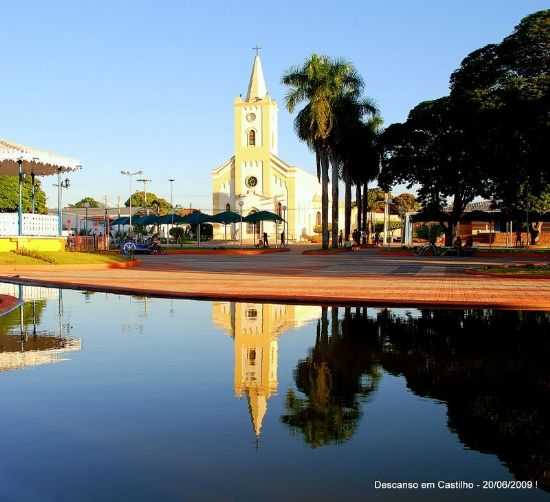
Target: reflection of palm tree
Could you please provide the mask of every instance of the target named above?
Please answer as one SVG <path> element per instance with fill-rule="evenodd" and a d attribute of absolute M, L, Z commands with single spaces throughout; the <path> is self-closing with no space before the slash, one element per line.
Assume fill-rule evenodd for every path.
<path fill-rule="evenodd" d="M 327 307 L 323 307 L 321 319 L 317 326 L 316 343 L 305 360 L 299 362 L 295 371 L 296 386 L 307 398 L 300 398 L 292 388 L 288 391 L 286 401 L 287 413 L 281 420 L 294 430 L 302 433 L 306 442 L 313 447 L 317 447 L 332 443 L 340 443 L 350 438 L 354 432 L 361 414 L 359 396 L 364 400 L 376 389 L 379 378 L 376 363 L 362 350 L 359 345 L 350 339 L 351 332 L 346 328 L 346 318 L 343 323 L 338 322 L 338 308 L 332 307 L 331 334 L 329 338 L 328 329 Z M 350 312 L 346 310 L 345 316 L 349 316 Z"/>

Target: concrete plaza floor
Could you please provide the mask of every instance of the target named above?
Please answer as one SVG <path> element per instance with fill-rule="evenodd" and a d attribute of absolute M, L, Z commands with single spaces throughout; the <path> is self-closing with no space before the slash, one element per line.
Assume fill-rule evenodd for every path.
<path fill-rule="evenodd" d="M 140 257 L 141 265 L 131 269 L 108 269 L 103 266 L 34 266 L 20 267 L 16 270 L 0 266 L 0 280 L 14 281 L 146 295 L 276 302 L 356 304 L 418 306 L 485 307 L 550 310 L 550 279 L 515 278 L 478 276 L 465 274 L 463 269 L 488 264 L 511 263 L 511 258 L 480 258 L 387 256 L 372 250 L 332 255 L 302 255 L 300 247 L 285 253 L 245 256 L 207 255 L 168 255 Z M 538 261 L 513 259 L 513 263 Z"/>

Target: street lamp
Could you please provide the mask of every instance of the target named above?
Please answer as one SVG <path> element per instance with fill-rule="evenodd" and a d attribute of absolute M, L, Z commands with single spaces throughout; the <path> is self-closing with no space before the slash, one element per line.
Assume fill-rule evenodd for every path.
<path fill-rule="evenodd" d="M 140 175 L 143 173 L 141 170 L 133 172 L 131 172 L 127 170 L 122 170 L 120 173 L 129 177 L 130 194 L 129 203 L 129 227 L 131 233 L 132 231 L 132 182 L 133 176 Z"/>
<path fill-rule="evenodd" d="M 88 202 L 87 202 L 83 204 L 83 205 L 85 209 L 85 235 L 88 236 L 88 208 L 90 207 L 90 203 Z"/>
<path fill-rule="evenodd" d="M 67 177 L 65 180 L 61 180 L 60 177 L 61 173 L 61 169 L 58 169 L 57 176 L 58 174 L 58 183 L 53 185 L 53 186 L 57 187 L 58 193 L 58 233 L 60 237 L 62 234 L 63 223 L 62 222 L 62 189 L 68 189 L 70 186 L 70 181 Z M 34 212 L 34 194 L 33 196 L 33 214 Z M 34 184 L 34 178 L 33 180 L 33 186 Z"/>
<path fill-rule="evenodd" d="M 23 170 L 22 163 L 23 165 L 23 158 L 21 157 L 17 159 L 18 167 L 18 176 L 19 182 L 18 187 L 18 235 L 21 236 L 22 234 L 23 221 L 22 202 L 22 183 L 24 179 Z"/>
<path fill-rule="evenodd" d="M 171 217 L 171 223 L 173 227 L 174 210 L 173 201 L 173 182 L 176 180 L 172 178 L 169 179 L 170 185 L 170 197 Z"/>
<path fill-rule="evenodd" d="M 284 238 L 284 242 L 281 243 L 286 247 L 286 242 L 288 241 L 287 228 L 287 217 L 286 213 L 287 207 L 286 205 L 283 205 L 282 209 L 283 209 L 284 218 L 283 225 Z"/>
<path fill-rule="evenodd" d="M 152 181 L 150 180 L 152 179 L 143 178 L 145 179 L 139 179 L 135 181 L 142 182 L 144 186 L 144 208 L 147 215 L 149 215 L 149 209 L 147 205 L 147 183 Z"/>
<path fill-rule="evenodd" d="M 31 187 L 32 207 L 32 214 L 36 213 L 35 212 L 35 176 L 34 172 L 31 172 L 31 182 L 32 186 Z M 39 157 L 33 157 L 32 160 L 35 164 L 39 161 Z"/>
<path fill-rule="evenodd" d="M 240 246 L 242 249 L 243 243 L 243 235 L 242 222 L 243 220 L 242 213 L 244 202 L 241 198 L 238 203 L 240 208 Z"/>

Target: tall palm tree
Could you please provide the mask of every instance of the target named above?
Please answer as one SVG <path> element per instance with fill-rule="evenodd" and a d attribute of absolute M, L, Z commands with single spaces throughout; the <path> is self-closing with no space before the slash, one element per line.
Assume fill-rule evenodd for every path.
<path fill-rule="evenodd" d="M 346 97 L 341 99 L 337 108 L 335 124 L 331 138 L 331 150 L 336 160 L 340 165 L 340 175 L 345 184 L 345 209 L 344 216 L 345 240 L 349 239 L 351 227 L 351 195 L 352 184 L 358 185 L 360 191 L 364 178 L 372 179 L 378 172 L 373 168 L 372 149 L 377 128 L 381 122 L 377 109 L 373 102 L 369 99 L 358 100 L 353 97 Z"/>
<path fill-rule="evenodd" d="M 282 83 L 288 86 L 289 90 L 285 100 L 287 109 L 292 113 L 301 102 L 306 104 L 298 113 L 295 119 L 295 129 L 300 139 L 306 142 L 316 155 L 317 176 L 322 186 L 322 249 L 328 249 L 328 195 L 330 152 L 330 136 L 335 120 L 335 108 L 338 101 L 343 95 L 358 96 L 362 87 L 362 81 L 352 65 L 342 60 L 337 60 L 324 56 L 314 54 L 300 66 L 290 68 L 282 77 Z M 337 204 L 336 200 L 336 221 L 334 221 L 334 200 L 333 203 L 333 239 L 337 242 L 338 223 Z M 335 193 L 338 200 L 337 184 L 338 174 L 336 173 L 336 189 L 333 182 L 333 198 Z M 337 165 L 334 169 L 339 170 Z M 335 177 L 333 172 L 333 181 Z"/>

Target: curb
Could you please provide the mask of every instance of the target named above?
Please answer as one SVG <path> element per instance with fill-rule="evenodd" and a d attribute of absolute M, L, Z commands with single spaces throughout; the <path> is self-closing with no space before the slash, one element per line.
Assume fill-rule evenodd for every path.
<path fill-rule="evenodd" d="M 136 259 L 135 259 L 124 262 L 116 262 L 110 263 L 108 264 L 108 268 L 113 269 L 125 269 L 132 268 L 136 267 L 141 264 L 141 261 Z"/>
<path fill-rule="evenodd" d="M 166 256 L 190 254 L 201 255 L 211 254 L 218 255 L 252 255 L 271 254 L 291 251 L 290 248 L 278 248 L 256 249 L 210 249 L 206 248 L 200 249 L 178 249 L 165 252 L 160 255 L 162 256 Z"/>

